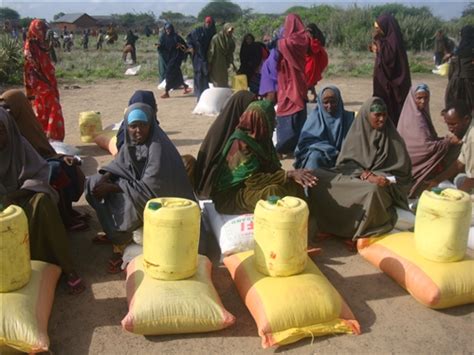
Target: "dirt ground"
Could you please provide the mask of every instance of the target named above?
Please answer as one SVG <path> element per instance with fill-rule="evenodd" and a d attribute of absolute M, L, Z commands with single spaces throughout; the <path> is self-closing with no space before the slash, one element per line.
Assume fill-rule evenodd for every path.
<path fill-rule="evenodd" d="M 79 296 L 70 296 L 61 287 L 57 291 L 49 326 L 52 354 L 131 354 L 186 353 L 265 353 L 276 352 L 301 354 L 322 353 L 466 353 L 474 350 L 474 305 L 463 306 L 441 311 L 426 308 L 413 299 L 406 291 L 355 253 L 347 251 L 340 241 L 329 240 L 319 244 L 323 253 L 313 258 L 318 266 L 346 300 L 361 325 L 361 336 L 343 335 L 308 339 L 274 350 L 262 350 L 255 323 L 239 296 L 227 271 L 219 262 L 218 249 L 215 242 L 211 243 L 209 253 L 213 262 L 213 280 L 224 305 L 236 318 L 236 323 L 230 328 L 215 333 L 146 337 L 132 334 L 122 330 L 120 322 L 127 312 L 125 289 L 125 273 L 111 275 L 106 273 L 106 261 L 111 252 L 110 246 L 98 246 L 91 243 L 91 238 L 101 229 L 95 215 L 89 231 L 70 233 L 74 256 L 78 271 L 87 285 L 87 290 Z M 80 148 L 84 161 L 83 167 L 86 175 L 94 174 L 98 167 L 111 160 L 111 156 L 93 144 L 80 143 L 78 119 L 80 111 L 100 110 L 104 127 L 121 120 L 129 98 L 136 89 L 145 89 L 154 91 L 158 101 L 160 123 L 182 154 L 196 154 L 207 130 L 214 118 L 190 114 L 196 102 L 194 97 L 172 91 L 170 100 L 160 99 L 156 84 L 140 81 L 134 77 L 94 84 L 79 84 L 80 88 L 70 89 L 60 86 L 61 100 L 66 120 L 66 142 Z M 371 78 L 332 78 L 319 84 L 334 84 L 340 87 L 347 109 L 358 110 L 363 101 L 371 94 Z M 432 90 L 431 107 L 432 116 L 440 135 L 446 134 L 446 129 L 439 115 L 443 102 L 446 79 L 432 75 L 413 77 L 413 83 L 426 82 Z M 75 207 L 93 214 L 92 210 L 82 198 Z M 289 169 L 292 162 L 288 160 L 283 165 Z"/>

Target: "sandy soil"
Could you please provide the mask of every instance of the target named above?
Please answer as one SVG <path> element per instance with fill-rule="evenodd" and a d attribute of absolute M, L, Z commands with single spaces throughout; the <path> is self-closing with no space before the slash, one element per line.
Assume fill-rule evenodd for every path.
<path fill-rule="evenodd" d="M 211 243 L 209 254 L 214 263 L 213 280 L 225 306 L 237 319 L 235 325 L 223 331 L 206 334 L 143 337 L 123 331 L 119 323 L 127 311 L 125 288 L 125 273 L 113 275 L 106 274 L 106 261 L 111 252 L 110 247 L 92 245 L 91 238 L 101 229 L 95 217 L 91 222 L 91 230 L 69 234 L 77 267 L 87 286 L 87 290 L 79 296 L 70 296 L 60 287 L 57 292 L 49 327 L 52 352 L 58 354 L 137 354 L 164 353 L 263 353 L 255 324 L 239 295 L 226 269 L 220 265 L 216 243 Z M 330 240 L 319 244 L 323 253 L 313 259 L 347 301 L 360 323 L 362 331 L 360 336 L 342 335 L 303 340 L 273 351 L 297 353 L 467 353 L 473 350 L 474 306 L 463 306 L 441 311 L 427 309 L 416 301 L 403 289 L 356 254 L 348 251 L 339 240 Z M 78 146 L 84 158 L 84 170 L 87 175 L 94 174 L 99 167 L 112 158 L 94 144 L 82 144 L 79 138 L 78 119 L 80 111 L 95 110 L 101 112 L 104 127 L 121 119 L 129 98 L 136 89 L 153 90 L 158 98 L 160 94 L 153 83 L 140 81 L 135 78 L 92 84 L 81 84 L 79 89 L 59 88 L 66 121 L 66 143 Z M 200 144 L 213 118 L 190 114 L 196 102 L 194 97 L 172 92 L 170 100 L 158 99 L 160 122 L 181 153 L 196 155 Z M 320 84 L 336 84 L 341 89 L 347 108 L 356 110 L 371 93 L 371 78 L 333 78 Z M 432 90 L 431 111 L 439 134 L 446 134 L 446 129 L 439 116 L 447 79 L 431 75 L 414 78 L 413 82 L 427 82 Z M 76 204 L 79 210 L 93 212 L 83 199 Z M 291 163 L 288 159 L 283 165 L 290 167 Z"/>

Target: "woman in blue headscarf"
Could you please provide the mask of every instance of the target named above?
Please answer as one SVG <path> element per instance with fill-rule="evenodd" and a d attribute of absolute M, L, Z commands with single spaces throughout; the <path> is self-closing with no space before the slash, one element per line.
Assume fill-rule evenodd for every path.
<path fill-rule="evenodd" d="M 320 92 L 317 98 L 317 105 L 306 121 L 301 133 L 297 147 L 295 151 L 295 168 L 305 168 L 309 169 L 324 168 L 330 168 L 334 167 L 344 139 L 354 119 L 354 113 L 345 110 L 341 94 L 338 88 L 334 86 L 326 86 Z"/>
<path fill-rule="evenodd" d="M 143 211 L 148 200 L 158 197 L 178 197 L 196 200 L 181 158 L 175 146 L 158 124 L 155 118 L 155 113 L 150 105 L 137 103 L 129 106 L 125 114 L 124 123 L 125 141 L 117 156 L 107 166 L 100 168 L 99 173 L 88 178 L 85 191 L 86 200 L 96 211 L 100 223 L 106 235 L 103 240 L 112 242 L 114 246 L 114 255 L 109 261 L 109 273 L 120 272 L 121 256 L 124 248 L 132 239 L 132 233 L 143 225 Z"/>

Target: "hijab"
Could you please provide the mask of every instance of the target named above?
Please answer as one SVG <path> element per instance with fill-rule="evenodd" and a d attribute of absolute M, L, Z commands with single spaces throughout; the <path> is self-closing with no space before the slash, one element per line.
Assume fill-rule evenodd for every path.
<path fill-rule="evenodd" d="M 224 148 L 218 165 L 215 183 L 213 187 L 218 191 L 222 191 L 239 185 L 252 175 L 259 172 L 268 173 L 272 173 L 280 169 L 281 165 L 272 142 L 272 134 L 275 127 L 275 112 L 273 107 L 273 103 L 267 100 L 253 101 L 247 108 L 240 118 L 237 126 L 234 132 L 227 142 Z"/>
<path fill-rule="evenodd" d="M 312 151 L 316 151 L 320 152 L 321 158 L 325 165 L 320 167 L 325 167 L 329 168 L 334 166 L 344 140 L 354 120 L 354 113 L 345 110 L 343 100 L 340 92 L 338 88 L 334 86 L 325 86 L 318 94 L 316 107 L 310 114 L 303 127 L 295 153 L 295 161 L 294 165 L 297 169 L 303 167 L 308 157 Z M 324 109 L 323 102 L 323 98 L 324 92 L 329 89 L 335 93 L 337 104 L 336 114 L 332 115 Z"/>
<path fill-rule="evenodd" d="M 142 103 L 134 103 L 127 108 L 124 119 L 125 140 L 124 144 L 112 162 L 100 170 L 101 173 L 108 172 L 119 178 L 118 183 L 125 195 L 125 213 L 124 220 L 125 224 L 132 228 L 141 224 L 143 220 L 143 210 L 148 200 L 157 197 L 180 197 L 194 200 L 195 198 L 181 158 L 176 148 L 154 118 L 154 111 L 149 105 Z M 132 141 L 128 133 L 128 115 L 135 110 L 141 110 L 145 114 L 150 125 L 149 135 L 143 144 L 137 144 Z"/>
<path fill-rule="evenodd" d="M 283 38 L 278 41 L 278 49 L 281 55 L 278 70 L 278 95 L 277 93 L 278 102 L 277 115 L 282 116 L 292 115 L 304 109 L 306 104 L 307 90 L 305 79 L 305 55 L 309 47 L 309 39 L 305 31 L 305 27 L 300 17 L 295 14 L 288 14 L 285 20 Z"/>
<path fill-rule="evenodd" d="M 458 47 L 455 52 L 457 56 L 462 57 L 472 57 L 474 54 L 474 25 L 465 25 L 461 30 L 461 39 Z"/>
<path fill-rule="evenodd" d="M 4 92 L 0 97 L 9 107 L 11 113 L 21 134 L 39 154 L 39 155 L 45 159 L 56 157 L 57 155 L 54 149 L 50 144 L 40 124 L 37 119 L 30 102 L 23 92 L 22 90 L 13 89 Z"/>
<path fill-rule="evenodd" d="M 430 93 L 426 85 L 422 84 L 423 85 L 413 86 L 408 94 L 403 107 L 398 124 L 397 130 L 404 140 L 413 166 L 412 173 L 416 184 L 412 187 L 412 191 L 416 191 L 419 185 L 443 159 L 449 148 L 449 140 L 439 138 L 431 119 L 429 107 L 422 111 L 417 108 L 415 97 L 416 93 L 422 90 Z"/>
<path fill-rule="evenodd" d="M 370 124 L 369 119 L 370 110 L 372 105 L 377 104 L 386 106 L 382 99 L 376 97 L 372 97 L 363 104 L 356 117 L 347 135 L 336 163 L 336 169 L 345 174 L 359 176 L 363 170 L 370 170 L 376 174 L 389 175 L 394 175 L 397 179 L 397 185 L 405 186 L 409 186 L 411 179 L 411 165 L 407 150 L 404 141 L 397 131 L 389 117 L 387 117 L 384 127 L 380 130 L 373 129 Z"/>
<path fill-rule="evenodd" d="M 158 111 L 156 100 L 153 92 L 145 90 L 136 90 L 130 98 L 128 104 L 129 106 L 136 103 L 142 103 L 146 104 L 152 108 L 152 116 L 156 121 L 158 125 L 159 123 L 156 116 L 157 109 Z M 117 140 L 116 144 L 117 150 L 121 150 L 120 149 L 124 142 L 125 133 L 124 129 L 125 123 L 123 120 L 117 133 Z"/>
<path fill-rule="evenodd" d="M 4 109 L 0 107 L 0 121 L 5 126 L 7 134 L 8 140 L 6 147 L 0 150 L 0 194 L 7 194 L 22 189 L 29 190 L 35 192 L 48 194 L 56 203 L 58 200 L 58 196 L 56 192 L 49 184 L 49 165 L 36 151 L 20 133 L 13 117 Z"/>
<path fill-rule="evenodd" d="M 253 100 L 255 100 L 255 96 L 250 91 L 239 91 L 234 94 L 231 97 L 210 127 L 202 143 L 197 156 L 197 160 L 195 168 L 195 178 L 196 184 L 195 189 L 198 196 L 202 198 L 208 198 L 211 191 L 212 180 L 216 170 L 217 164 L 225 144 L 234 131 L 242 114 Z"/>

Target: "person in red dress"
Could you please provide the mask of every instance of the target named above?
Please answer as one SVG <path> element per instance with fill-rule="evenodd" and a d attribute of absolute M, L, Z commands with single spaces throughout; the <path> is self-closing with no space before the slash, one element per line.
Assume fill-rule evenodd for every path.
<path fill-rule="evenodd" d="M 48 139 L 51 140 L 63 141 L 65 135 L 64 120 L 60 103 L 54 66 L 49 55 L 49 45 L 46 40 L 46 34 L 48 27 L 44 21 L 39 19 L 34 19 L 30 24 L 24 46 L 24 54 L 25 58 L 24 69 L 24 81 L 27 97 L 34 96 L 33 106 L 36 112 L 37 117 Z"/>

